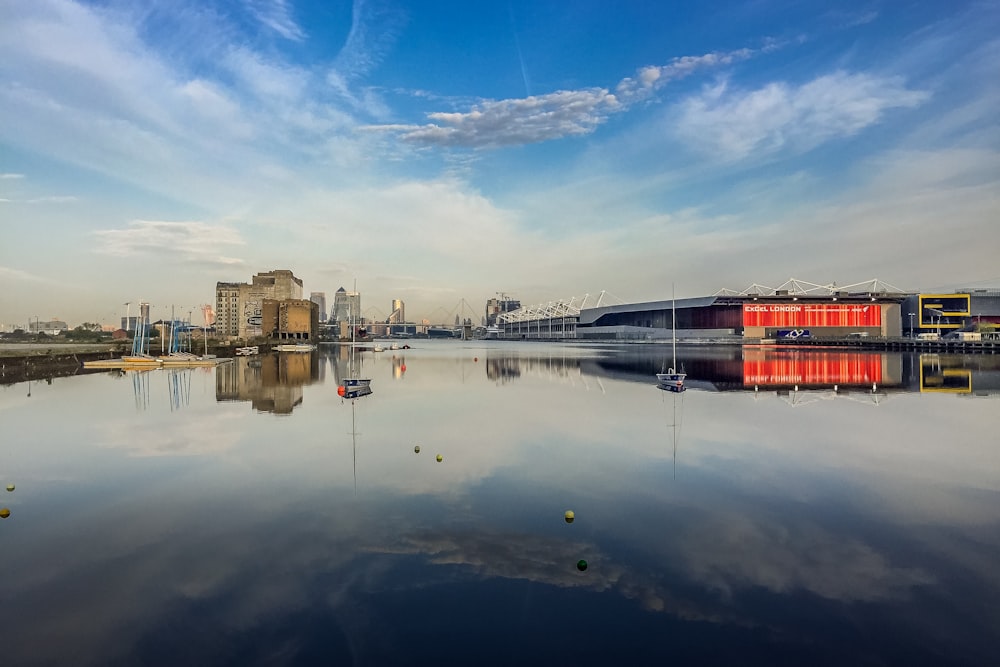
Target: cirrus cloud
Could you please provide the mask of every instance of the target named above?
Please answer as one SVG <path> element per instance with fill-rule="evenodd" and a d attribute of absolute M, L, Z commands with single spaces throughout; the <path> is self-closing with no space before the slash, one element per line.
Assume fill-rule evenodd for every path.
<path fill-rule="evenodd" d="M 834 138 L 850 136 L 881 121 L 887 110 L 895 108 L 914 108 L 930 98 L 930 92 L 908 89 L 901 78 L 838 71 L 814 79 L 800 86 L 777 82 L 749 92 L 733 89 L 725 82 L 704 90 L 702 94 L 681 103 L 675 129 L 678 137 L 704 152 L 719 155 L 730 161 L 740 160 L 755 153 L 767 154 L 789 149 L 804 152 Z"/>

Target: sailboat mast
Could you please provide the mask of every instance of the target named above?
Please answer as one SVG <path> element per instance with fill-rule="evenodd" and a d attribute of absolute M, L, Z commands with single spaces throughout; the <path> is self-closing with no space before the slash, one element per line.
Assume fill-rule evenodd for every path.
<path fill-rule="evenodd" d="M 672 282 L 672 367 L 671 372 L 676 372 L 677 365 L 676 364 L 676 319 L 675 296 L 674 285 Z"/>

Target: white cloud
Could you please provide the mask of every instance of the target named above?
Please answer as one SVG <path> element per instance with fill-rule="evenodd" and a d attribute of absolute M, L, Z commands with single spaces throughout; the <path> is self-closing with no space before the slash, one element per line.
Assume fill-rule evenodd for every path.
<path fill-rule="evenodd" d="M 368 73 L 382 61 L 395 41 L 405 22 L 405 15 L 381 0 L 354 0 L 352 11 L 352 25 L 346 41 L 335 59 L 332 69 L 335 75 L 346 80 L 355 79 Z"/>
<path fill-rule="evenodd" d="M 615 93 L 599 87 L 560 91 L 526 98 L 480 101 L 469 112 L 433 112 L 426 115 L 431 122 L 423 125 L 401 124 L 370 126 L 361 129 L 396 133 L 406 142 L 432 146 L 487 148 L 536 143 L 571 136 L 589 134 L 606 121 L 609 115 L 627 110 L 630 105 L 646 99 L 671 81 L 686 77 L 700 69 L 720 67 L 752 57 L 757 51 L 749 49 L 675 58 L 669 65 L 641 67 L 634 77 L 625 78 L 617 86 Z"/>
<path fill-rule="evenodd" d="M 714 68 L 735 63 L 749 58 L 756 54 L 755 50 L 746 48 L 729 52 L 715 52 L 697 56 L 686 56 L 675 58 L 666 66 L 648 66 L 639 69 L 634 78 L 626 78 L 618 84 L 616 91 L 623 101 L 643 98 L 664 86 L 671 81 L 687 77 L 699 69 Z M 770 45 L 766 50 L 774 50 Z"/>
<path fill-rule="evenodd" d="M 881 121 L 887 110 L 917 107 L 929 98 L 929 92 L 908 89 L 899 77 L 883 77 L 867 74 L 838 71 L 815 79 L 798 87 L 783 83 L 772 83 L 752 91 L 733 90 L 725 81 L 706 90 L 680 105 L 675 131 L 682 140 L 704 151 L 728 160 L 739 160 L 755 154 L 765 155 L 786 150 L 802 152 L 835 138 L 850 136 Z"/>
<path fill-rule="evenodd" d="M 228 69 L 262 100 L 277 98 L 284 101 L 294 101 L 300 99 L 307 88 L 310 75 L 300 68 L 278 63 L 270 62 L 260 54 L 243 46 L 235 46 L 226 53 L 223 61 Z"/>
<path fill-rule="evenodd" d="M 237 230 L 228 227 L 215 226 L 200 222 L 136 221 L 130 223 L 128 229 L 99 230 L 92 233 L 102 244 L 95 252 L 121 257 L 150 256 L 179 258 L 184 261 L 225 265 L 241 264 L 243 260 L 217 255 L 219 246 L 241 246 L 245 244 Z"/>
<path fill-rule="evenodd" d="M 245 0 L 245 5 L 248 11 L 264 26 L 286 39 L 293 41 L 302 41 L 305 35 L 301 27 L 297 24 L 292 16 L 292 11 L 287 0 Z"/>
<path fill-rule="evenodd" d="M 430 119 L 441 124 L 373 126 L 368 129 L 398 132 L 404 141 L 443 146 L 488 147 L 534 143 L 563 137 L 591 133 L 611 113 L 620 110 L 621 106 L 615 97 L 605 89 L 595 88 L 586 90 L 565 91 L 519 99 L 483 102 L 466 113 L 454 113 L 438 112 L 429 114 Z"/>
<path fill-rule="evenodd" d="M 23 179 L 25 175 L 17 173 L 0 173 L 0 180 Z"/>
<path fill-rule="evenodd" d="M 176 44 L 158 45 L 143 29 L 144 17 L 49 0 L 41 0 L 0 25 L 0 61 L 5 62 L 4 86 L 0 86 L 0 141 L 109 175 L 171 197 L 220 209 L 246 199 L 246 184 L 261 181 L 255 165 L 266 164 L 301 175 L 303 156 L 311 160 L 325 155 L 328 141 L 365 143 L 345 130 L 355 124 L 349 114 L 325 100 L 331 96 L 316 85 L 320 73 L 293 66 L 272 51 L 253 50 L 238 29 L 211 12 L 185 11 L 183 20 L 190 21 L 191 49 L 176 54 Z M 200 38 L 209 34 L 215 39 L 209 46 Z M 378 108 L 363 95 L 362 106 Z"/>

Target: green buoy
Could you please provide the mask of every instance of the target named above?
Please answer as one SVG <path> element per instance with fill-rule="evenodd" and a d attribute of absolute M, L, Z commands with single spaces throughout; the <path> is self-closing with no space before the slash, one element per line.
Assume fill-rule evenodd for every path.
<path fill-rule="evenodd" d="M 577 562 L 576 566 L 579 571 L 584 571 L 588 568 L 588 564 L 586 560 L 581 559 Z"/>
<path fill-rule="evenodd" d="M 416 445 L 414 448 L 414 452 L 417 453 L 419 453 L 421 449 L 419 445 Z"/>

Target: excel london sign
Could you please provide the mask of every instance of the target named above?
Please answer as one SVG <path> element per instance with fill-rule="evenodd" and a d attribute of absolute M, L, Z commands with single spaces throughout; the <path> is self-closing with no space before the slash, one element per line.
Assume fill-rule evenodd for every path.
<path fill-rule="evenodd" d="M 874 327 L 882 325 L 882 310 L 878 305 L 872 304 L 760 304 L 743 304 L 743 327 Z"/>

